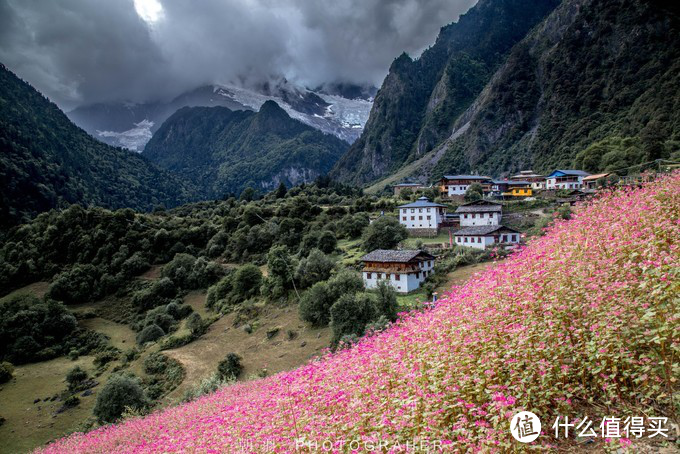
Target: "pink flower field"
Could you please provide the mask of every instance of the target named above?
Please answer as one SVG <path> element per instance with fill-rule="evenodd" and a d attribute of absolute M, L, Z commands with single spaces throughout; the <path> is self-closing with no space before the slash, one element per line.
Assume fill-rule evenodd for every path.
<path fill-rule="evenodd" d="M 553 445 L 558 443 L 550 426 L 558 415 L 573 417 L 630 416 L 664 416 L 676 420 L 680 343 L 680 172 L 637 189 L 605 194 L 578 209 L 570 221 L 556 221 L 547 234 L 444 296 L 432 310 L 403 315 L 401 321 L 387 331 L 367 338 L 353 348 L 332 354 L 292 371 L 259 380 L 235 384 L 196 401 L 85 434 L 75 434 L 40 449 L 45 453 L 115 452 L 298 452 L 406 451 L 429 446 L 431 450 L 492 452 L 529 449 L 510 436 L 509 423 L 515 412 L 526 410 L 536 413 L 543 423 L 543 434 L 532 444 Z M 616 443 L 629 444 L 625 437 Z"/>

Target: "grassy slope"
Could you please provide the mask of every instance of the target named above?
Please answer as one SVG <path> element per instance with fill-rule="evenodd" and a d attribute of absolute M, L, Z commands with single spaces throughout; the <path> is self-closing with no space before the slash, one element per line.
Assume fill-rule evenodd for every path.
<path fill-rule="evenodd" d="M 599 416 L 640 414 L 674 416 L 670 395 L 677 391 L 677 357 L 679 352 L 678 295 L 680 287 L 680 172 L 643 189 L 602 198 L 579 212 L 570 222 L 558 222 L 548 234 L 502 263 L 486 270 L 465 286 L 457 287 L 433 310 L 411 316 L 388 331 L 362 341 L 358 346 L 293 371 L 261 380 L 230 386 L 198 401 L 117 426 L 65 439 L 46 448 L 42 452 L 162 452 L 236 446 L 239 440 L 250 439 L 256 449 L 291 451 L 301 436 L 313 440 L 366 439 L 377 433 L 382 440 L 440 439 L 463 450 L 507 450 L 520 448 L 508 435 L 509 418 L 520 409 L 533 410 L 547 422 L 558 414 Z M 544 446 L 553 440 L 546 435 L 539 439 Z"/>
<path fill-rule="evenodd" d="M 321 354 L 330 343 L 330 328 L 312 329 L 300 320 L 296 306 L 268 308 L 260 318 L 255 331 L 250 335 L 232 325 L 234 315 L 226 316 L 214 323 L 201 338 L 185 346 L 163 352 L 181 362 L 187 374 L 180 386 L 162 399 L 161 406 L 177 404 L 186 392 L 216 371 L 218 363 L 231 351 L 243 356 L 243 380 L 265 369 L 271 374 L 294 368 Z M 8 420 L 0 428 L 0 439 L 6 441 L 0 445 L 0 453 L 24 452 L 78 429 L 92 414 L 99 386 L 95 387 L 93 395 L 82 398 L 79 406 L 54 416 L 62 401 L 32 402 L 36 400 L 51 397 L 66 389 L 65 376 L 71 368 L 79 365 L 94 375 L 93 356 L 83 356 L 74 361 L 64 357 L 48 361 L 17 366 L 14 380 L 0 386 L 0 415 Z M 127 326 L 99 316 L 79 321 L 81 326 L 108 335 L 112 345 L 124 351 L 136 346 L 135 333 Z M 204 291 L 194 291 L 185 296 L 185 302 L 203 317 L 207 316 Z M 70 307 L 76 312 L 95 312 L 107 316 L 112 300 L 102 301 Z M 5 300 L 20 294 L 34 294 L 40 297 L 47 291 L 48 283 L 38 282 L 14 291 L 0 300 Z M 149 348 L 136 360 L 131 363 L 130 370 L 143 377 L 143 361 L 152 352 L 158 350 L 157 345 Z M 154 267 L 139 278 L 153 280 L 159 277 L 159 267 Z M 279 334 L 271 340 L 266 339 L 266 331 L 275 327 L 281 328 Z M 113 367 L 109 366 L 105 373 L 95 379 L 105 384 Z M 288 339 L 287 330 L 297 331 L 294 339 Z"/>

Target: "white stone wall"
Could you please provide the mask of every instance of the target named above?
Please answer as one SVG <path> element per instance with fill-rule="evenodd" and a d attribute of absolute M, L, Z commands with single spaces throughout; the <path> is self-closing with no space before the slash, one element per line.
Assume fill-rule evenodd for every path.
<path fill-rule="evenodd" d="M 571 181 L 567 182 L 557 181 L 557 178 L 550 178 L 546 179 L 546 189 L 581 189 L 583 185 L 582 183 L 583 177 L 578 175 L 577 181 Z"/>
<path fill-rule="evenodd" d="M 481 212 L 479 213 L 460 213 L 460 226 L 463 227 L 473 226 L 488 225 L 499 225 L 501 220 L 501 214 L 498 212 L 483 213 Z"/>
<path fill-rule="evenodd" d="M 438 207 L 426 207 L 422 208 L 399 208 L 399 222 L 408 229 L 436 229 L 440 223 L 441 225 L 442 217 L 438 210 Z"/>
<path fill-rule="evenodd" d="M 483 250 L 489 246 L 494 244 L 494 236 L 456 236 L 455 241 L 456 245 L 461 246 L 474 248 Z M 467 242 L 465 241 L 467 238 Z"/>
<path fill-rule="evenodd" d="M 415 290 L 419 288 L 421 283 L 430 275 L 434 272 L 434 258 L 429 261 L 424 261 L 419 263 L 419 267 L 421 271 L 417 273 L 413 272 L 405 273 L 398 273 L 372 272 L 363 271 L 362 276 L 366 289 L 373 289 L 377 288 L 379 280 L 386 280 L 398 292 L 403 293 L 407 293 Z"/>
<path fill-rule="evenodd" d="M 469 187 L 471 185 L 469 184 L 451 184 L 449 185 L 448 186 L 448 194 L 449 196 L 458 195 L 464 195 Z"/>
<path fill-rule="evenodd" d="M 455 236 L 455 243 L 457 246 L 470 247 L 483 250 L 493 245 L 495 242 L 494 236 L 488 235 L 490 236 Z M 509 243 L 516 244 L 520 242 L 520 233 L 511 232 L 511 233 L 502 234 L 500 238 L 500 243 Z"/>
<path fill-rule="evenodd" d="M 521 237 L 520 233 L 512 232 L 508 232 L 510 233 L 501 234 L 500 241 L 502 243 L 511 243 L 515 244 L 520 242 L 520 237 Z"/>
<path fill-rule="evenodd" d="M 365 271 L 362 273 L 365 286 L 368 289 L 376 289 L 380 280 L 387 281 L 398 293 L 407 293 L 418 289 L 424 278 L 422 273 L 420 273 L 420 278 L 416 278 L 416 273 L 401 273 L 397 274 L 393 273 L 387 273 L 367 272 Z M 396 279 L 398 275 L 400 279 Z"/>

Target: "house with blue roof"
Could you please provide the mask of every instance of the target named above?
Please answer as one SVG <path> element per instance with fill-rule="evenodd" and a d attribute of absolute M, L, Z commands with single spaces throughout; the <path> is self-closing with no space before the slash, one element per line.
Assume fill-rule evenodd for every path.
<path fill-rule="evenodd" d="M 550 190 L 563 189 L 581 189 L 583 185 L 583 179 L 591 174 L 590 173 L 580 170 L 567 169 L 569 170 L 556 170 L 546 177 L 546 189 Z"/>
<path fill-rule="evenodd" d="M 400 223 L 406 227 L 412 235 L 421 236 L 430 235 L 428 236 L 437 235 L 440 227 L 446 215 L 446 206 L 432 202 L 426 197 L 421 197 L 415 202 L 403 205 L 398 207 Z"/>

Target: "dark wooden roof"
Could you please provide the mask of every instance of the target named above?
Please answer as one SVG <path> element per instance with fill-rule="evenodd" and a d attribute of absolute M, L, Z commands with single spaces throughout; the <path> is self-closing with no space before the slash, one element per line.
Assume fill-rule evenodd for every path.
<path fill-rule="evenodd" d="M 362 261 L 377 262 L 390 262 L 405 263 L 417 258 L 421 260 L 430 260 L 436 258 L 428 253 L 421 250 L 389 250 L 377 249 L 365 255 L 361 259 Z"/>
<path fill-rule="evenodd" d="M 454 235 L 459 236 L 467 236 L 474 235 L 478 236 L 489 235 L 498 232 L 509 231 L 515 233 L 521 233 L 516 230 L 505 226 L 499 225 L 488 225 L 486 226 L 476 226 L 466 227 L 456 231 Z"/>
<path fill-rule="evenodd" d="M 413 208 L 434 207 L 445 207 L 445 205 L 435 203 L 428 201 L 430 200 L 426 197 L 421 197 L 415 202 L 398 206 L 398 208 Z"/>
<path fill-rule="evenodd" d="M 469 202 L 464 204 L 460 206 L 456 209 L 456 213 L 462 213 L 485 212 L 502 212 L 502 205 L 499 203 L 487 200 L 476 200 L 478 201 Z"/>

